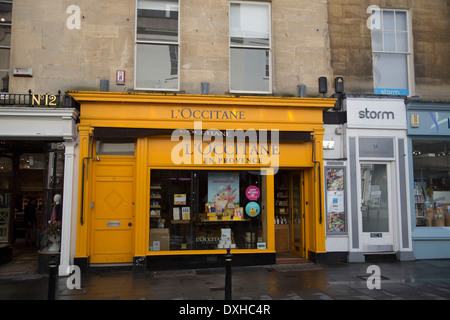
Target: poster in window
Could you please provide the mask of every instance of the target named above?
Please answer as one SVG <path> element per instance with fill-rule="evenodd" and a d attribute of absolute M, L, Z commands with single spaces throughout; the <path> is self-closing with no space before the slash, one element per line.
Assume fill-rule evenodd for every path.
<path fill-rule="evenodd" d="M 327 217 L 327 232 L 332 233 L 339 233 L 346 232 L 345 219 L 345 205 L 344 182 L 344 168 L 330 168 L 326 170 L 326 200 L 327 205 L 326 209 Z"/>
<path fill-rule="evenodd" d="M 182 220 L 190 220 L 190 207 L 182 207 Z"/>
<path fill-rule="evenodd" d="M 214 205 L 215 209 L 220 212 L 225 210 L 227 208 L 234 208 L 239 205 L 239 173 L 235 172 L 209 172 L 208 175 L 208 202 Z"/>
<path fill-rule="evenodd" d="M 174 205 L 186 205 L 186 194 L 174 194 Z"/>

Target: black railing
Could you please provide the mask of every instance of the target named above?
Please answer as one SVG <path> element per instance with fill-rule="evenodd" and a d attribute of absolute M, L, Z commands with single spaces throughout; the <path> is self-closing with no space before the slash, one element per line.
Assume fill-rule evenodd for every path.
<path fill-rule="evenodd" d="M 47 107 L 56 108 L 60 107 L 65 108 L 75 108 L 79 110 L 79 105 L 74 101 L 72 97 L 66 94 L 62 95 L 60 90 L 57 94 L 33 94 L 31 90 L 26 94 L 0 93 L 0 106 L 15 106 L 38 107 Z"/>

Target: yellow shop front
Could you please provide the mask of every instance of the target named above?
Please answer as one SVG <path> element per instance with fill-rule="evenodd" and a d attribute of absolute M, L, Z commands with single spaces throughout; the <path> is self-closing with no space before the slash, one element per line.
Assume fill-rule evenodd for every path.
<path fill-rule="evenodd" d="M 137 270 L 168 268 L 205 267 L 223 265 L 223 257 L 228 248 L 233 255 L 233 265 L 250 265 L 275 263 L 277 255 L 283 252 L 316 261 L 326 258 L 321 175 L 323 134 L 322 111 L 334 106 L 334 99 L 253 97 L 97 92 L 69 92 L 80 105 L 80 149 L 79 206 L 77 219 L 76 264 L 82 267 L 110 264 L 130 264 Z"/>

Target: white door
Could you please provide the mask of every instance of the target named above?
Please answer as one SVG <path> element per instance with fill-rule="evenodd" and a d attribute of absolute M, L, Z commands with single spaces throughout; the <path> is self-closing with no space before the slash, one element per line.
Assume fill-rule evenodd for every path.
<path fill-rule="evenodd" d="M 364 252 L 380 252 L 393 251 L 392 205 L 391 201 L 395 201 L 393 194 L 393 189 L 391 185 L 390 163 L 361 163 L 361 210 L 362 232 L 362 248 Z"/>

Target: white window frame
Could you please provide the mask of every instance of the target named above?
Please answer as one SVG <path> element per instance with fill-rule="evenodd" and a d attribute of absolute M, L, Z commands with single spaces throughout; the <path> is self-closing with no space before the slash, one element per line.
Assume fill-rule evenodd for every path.
<path fill-rule="evenodd" d="M 8 64 L 8 69 L 0 69 L 0 72 L 6 72 L 9 77 L 11 66 L 10 62 L 11 56 L 11 41 L 9 45 L 1 46 L 0 45 L 0 50 L 7 50 L 9 51 L 8 56 L 9 54 L 9 60 L 7 64 Z M 9 30 L 11 33 L 12 29 L 12 10 L 11 12 L 11 21 L 10 23 L 6 23 L 2 22 L 1 25 L 5 26 L 9 26 Z M 13 5 L 13 3 L 12 1 L 8 1 L 4 0 L 6 1 L 0 1 L 0 3 L 9 4 Z M 4 88 L 3 88 L 1 82 L 0 84 L 0 89 L 6 89 Z M 1 78 L 0 76 L 0 80 L 2 80 Z"/>
<path fill-rule="evenodd" d="M 273 90 L 272 79 L 273 81 L 273 73 L 272 44 L 272 29 L 271 6 L 270 2 L 243 1 L 230 1 L 229 8 L 229 29 L 230 33 L 229 38 L 229 83 L 230 93 L 258 94 L 271 94 Z M 231 64 L 231 51 L 233 48 L 250 49 L 257 49 L 267 50 L 269 53 L 268 61 L 269 65 L 269 89 L 266 91 L 240 90 L 238 89 L 232 91 L 232 84 L 231 73 L 232 69 Z M 254 46 L 244 45 L 232 44 L 231 39 L 231 21 L 230 23 L 231 15 L 231 8 L 232 4 L 246 4 L 253 5 L 251 4 L 259 5 L 263 5 L 267 6 L 268 10 L 268 16 L 269 38 L 269 42 L 268 46 Z"/>
<path fill-rule="evenodd" d="M 166 41 L 158 41 L 154 40 L 150 41 L 146 40 L 138 40 L 137 36 L 138 18 L 138 1 L 140 0 L 135 0 L 135 26 L 134 30 L 135 38 L 134 63 L 134 89 L 137 90 L 162 91 L 168 91 L 175 92 L 180 91 L 180 52 L 181 48 L 180 43 L 180 19 L 181 15 L 180 12 L 181 8 L 180 3 L 181 0 L 177 0 L 178 4 L 178 28 L 177 32 L 178 36 L 176 42 Z M 177 75 L 177 88 L 164 88 L 142 87 L 137 87 L 137 68 L 139 67 L 137 64 L 137 48 L 139 44 L 158 45 L 172 45 L 177 46 L 178 52 Z"/>
<path fill-rule="evenodd" d="M 412 30 L 411 13 L 409 9 L 401 8 L 378 8 L 373 10 L 379 10 L 378 17 L 376 12 L 374 18 L 379 19 L 378 22 L 380 24 L 374 23 L 376 24 L 372 26 L 371 31 L 372 60 L 375 54 L 395 54 L 402 55 L 406 56 L 407 72 L 408 96 L 413 96 L 415 90 L 414 85 L 414 81 L 415 77 L 414 74 L 413 51 L 412 34 Z M 406 29 L 407 37 L 408 51 L 404 52 L 393 51 L 379 50 L 374 50 L 373 45 L 373 31 L 376 30 L 381 32 L 382 40 L 382 46 L 384 46 L 384 30 L 383 13 L 384 11 L 403 12 L 406 14 Z M 375 91 L 375 76 L 373 73 L 374 81 L 373 83 L 374 87 L 374 93 Z M 395 35 L 399 32 L 395 25 Z M 372 73 L 374 70 L 374 66 L 372 66 Z M 396 19 L 394 19 L 394 23 L 396 24 Z M 396 45 L 398 40 L 395 40 Z M 386 88 L 389 89 L 396 89 L 394 88 Z"/>

